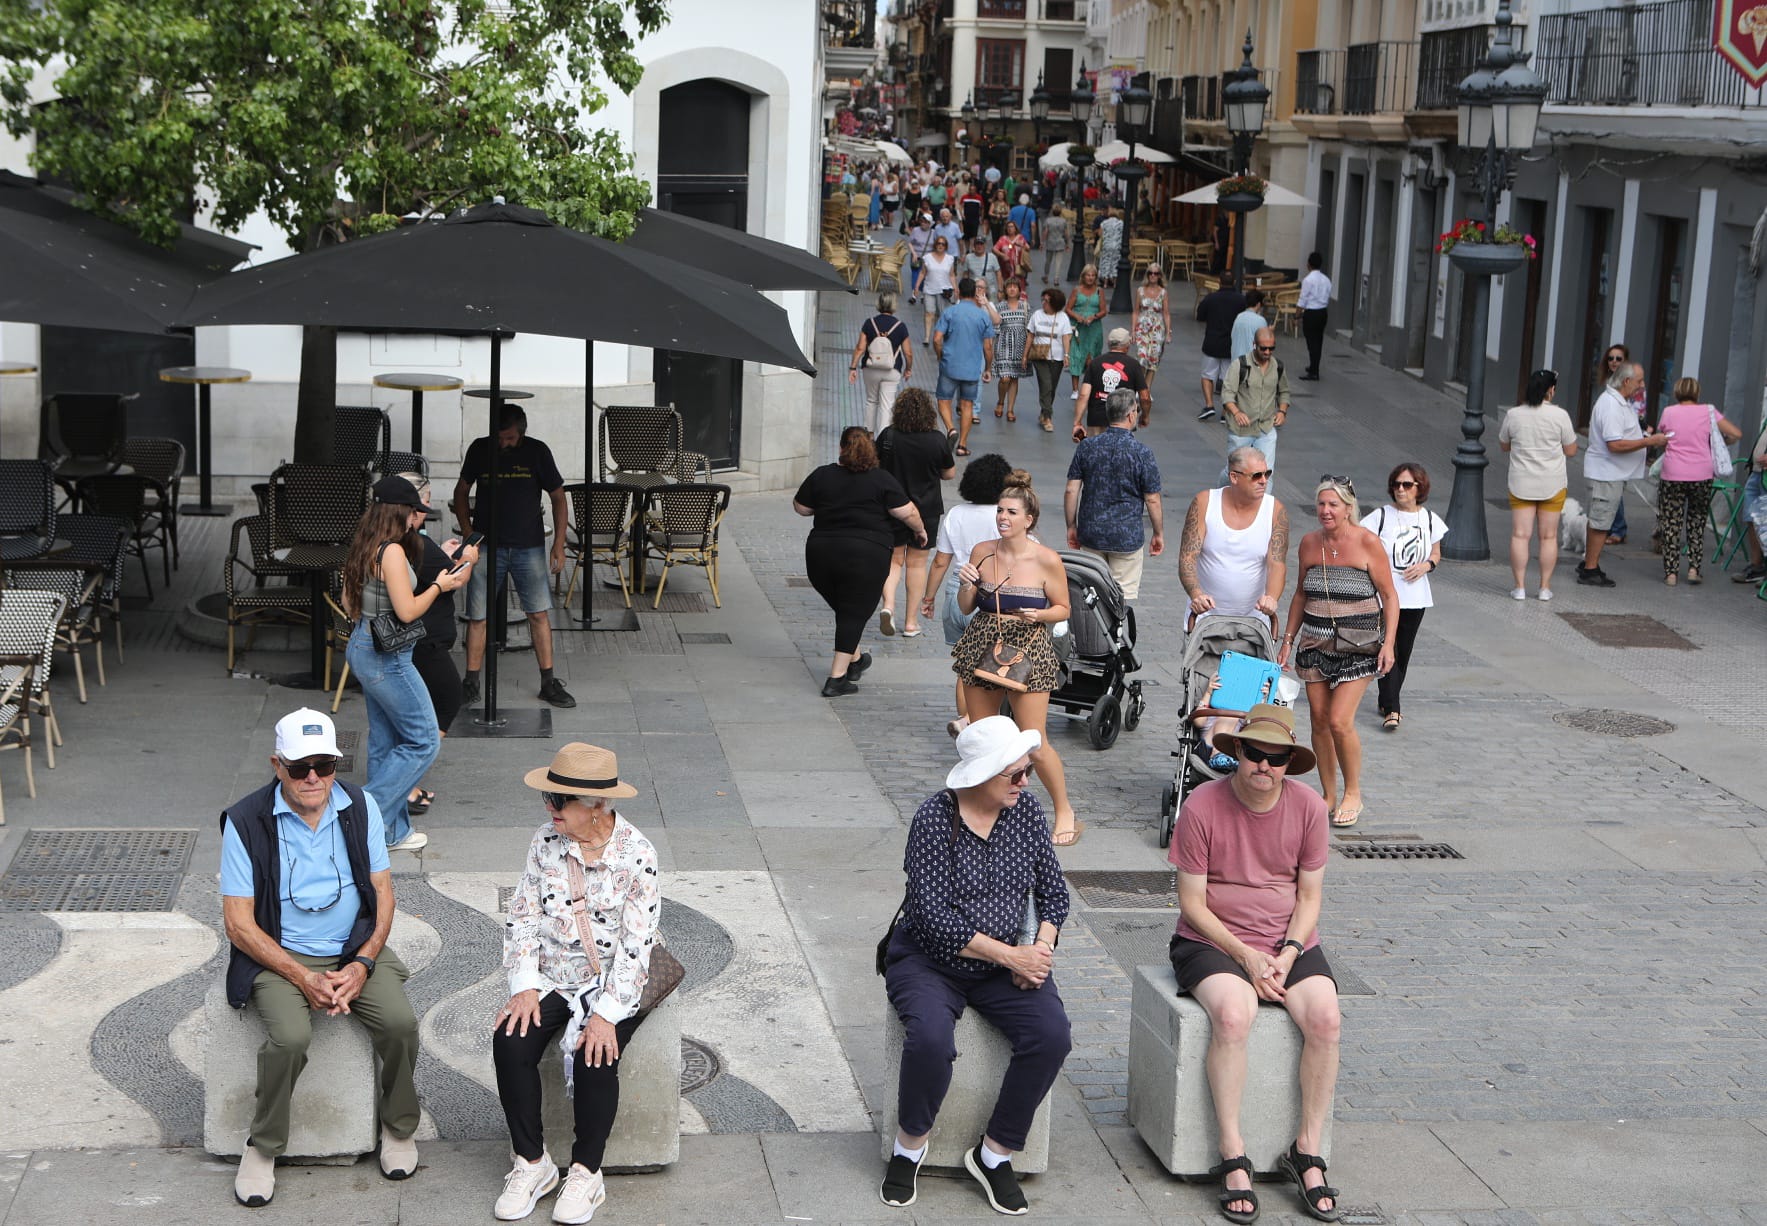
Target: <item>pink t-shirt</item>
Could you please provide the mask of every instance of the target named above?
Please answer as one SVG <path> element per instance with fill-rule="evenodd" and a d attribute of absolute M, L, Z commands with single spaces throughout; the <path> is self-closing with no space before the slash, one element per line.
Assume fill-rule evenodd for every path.
<path fill-rule="evenodd" d="M 1665 408 L 1660 415 L 1658 429 L 1665 432 L 1672 431 L 1676 434 L 1667 444 L 1660 477 L 1666 481 L 1693 482 L 1712 480 L 1714 475 L 1710 442 L 1710 417 L 1712 406 L 1701 404 L 1677 403 Z M 1719 413 L 1718 420 L 1726 420 Z"/>
<path fill-rule="evenodd" d="M 1207 876 L 1207 906 L 1232 934 L 1252 947 L 1268 951 L 1284 938 L 1296 904 L 1299 872 L 1323 869 L 1328 855 L 1328 814 L 1322 796 L 1303 785 L 1285 780 L 1281 799 L 1268 813 L 1258 814 L 1246 808 L 1233 792 L 1230 778 L 1198 786 L 1186 800 L 1177 819 L 1168 859 L 1184 873 Z M 1189 940 L 1207 941 L 1180 916 L 1177 933 Z M 1317 932 L 1308 940 L 1309 947 L 1318 942 Z"/>

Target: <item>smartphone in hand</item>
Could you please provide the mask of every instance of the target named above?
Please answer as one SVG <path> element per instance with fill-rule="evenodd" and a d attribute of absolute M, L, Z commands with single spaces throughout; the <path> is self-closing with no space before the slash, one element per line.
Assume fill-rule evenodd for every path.
<path fill-rule="evenodd" d="M 485 538 L 483 533 L 475 531 L 465 538 L 450 556 L 454 565 L 450 568 L 457 571 L 463 564 L 462 560 L 465 550 L 471 547 L 479 546 Z"/>

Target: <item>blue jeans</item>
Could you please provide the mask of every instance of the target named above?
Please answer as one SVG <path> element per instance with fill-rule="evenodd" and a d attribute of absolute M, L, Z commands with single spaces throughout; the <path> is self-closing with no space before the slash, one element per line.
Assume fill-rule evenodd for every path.
<path fill-rule="evenodd" d="M 364 694 L 369 721 L 366 789 L 381 809 L 388 845 L 398 843 L 411 831 L 407 807 L 410 791 L 419 783 L 440 752 L 440 734 L 429 693 L 413 663 L 411 647 L 391 654 L 376 651 L 366 620 L 358 620 L 349 640 L 345 657 Z"/>
<path fill-rule="evenodd" d="M 937 399 L 944 401 L 955 400 L 961 403 L 974 404 L 977 399 L 980 382 L 979 377 L 975 379 L 956 379 L 949 376 L 941 368 L 937 382 Z"/>
<path fill-rule="evenodd" d="M 1273 427 L 1263 434 L 1248 436 L 1240 435 L 1228 432 L 1228 454 L 1238 448 L 1246 446 L 1254 447 L 1263 454 L 1268 468 L 1274 470 L 1277 439 L 1277 430 Z M 1223 485 L 1229 484 L 1228 465 L 1224 463 L 1219 479 Z"/>
<path fill-rule="evenodd" d="M 552 606 L 549 563 L 546 546 L 527 547 L 499 547 L 491 559 L 481 558 L 481 564 L 474 567 L 467 585 L 466 616 L 468 621 L 483 621 L 487 619 L 487 588 L 494 590 L 506 574 L 516 591 L 523 613 L 531 614 L 549 612 Z"/>

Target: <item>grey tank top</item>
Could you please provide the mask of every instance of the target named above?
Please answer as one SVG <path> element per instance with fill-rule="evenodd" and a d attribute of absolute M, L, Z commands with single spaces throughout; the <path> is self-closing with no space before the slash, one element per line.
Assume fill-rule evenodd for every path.
<path fill-rule="evenodd" d="M 360 600 L 361 606 L 360 617 L 371 620 L 386 612 L 393 612 L 393 606 L 385 583 L 379 576 L 378 554 L 377 563 L 364 584 Z M 406 564 L 412 586 L 415 590 L 416 570 L 410 564 L 407 557 Z M 381 547 L 382 555 L 386 549 L 398 547 L 396 542 L 391 542 Z"/>

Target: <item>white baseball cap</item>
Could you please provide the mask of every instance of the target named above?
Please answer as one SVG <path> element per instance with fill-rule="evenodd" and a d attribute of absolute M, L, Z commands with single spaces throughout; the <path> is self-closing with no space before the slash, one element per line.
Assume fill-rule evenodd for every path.
<path fill-rule="evenodd" d="M 334 724 L 328 715 L 310 708 L 302 708 L 285 715 L 276 725 L 276 754 L 287 762 L 297 762 L 316 755 L 339 757 L 341 753 L 337 746 Z"/>

